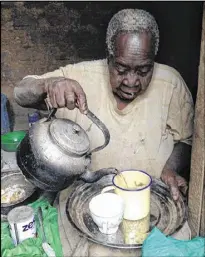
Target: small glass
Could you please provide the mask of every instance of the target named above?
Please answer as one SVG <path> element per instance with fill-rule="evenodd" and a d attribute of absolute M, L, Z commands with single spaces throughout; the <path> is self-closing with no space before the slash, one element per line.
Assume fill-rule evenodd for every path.
<path fill-rule="evenodd" d="M 143 244 L 144 240 L 145 240 L 149 233 L 150 223 L 150 214 L 147 215 L 147 216 L 139 220 L 128 220 L 124 219 L 122 223 L 122 228 L 124 240 L 125 245 L 126 244 Z"/>

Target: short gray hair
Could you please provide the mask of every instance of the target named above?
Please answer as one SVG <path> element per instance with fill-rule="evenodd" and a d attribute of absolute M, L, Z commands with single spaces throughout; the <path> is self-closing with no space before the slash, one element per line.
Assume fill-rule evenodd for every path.
<path fill-rule="evenodd" d="M 155 55 L 157 54 L 159 43 L 159 31 L 158 26 L 155 19 L 151 14 L 144 10 L 138 9 L 123 9 L 114 15 L 111 19 L 108 25 L 106 36 L 106 42 L 107 46 L 108 54 L 114 56 L 114 45 L 116 37 L 120 32 L 128 32 L 135 33 L 148 32 L 151 34 L 152 38 L 154 41 L 154 51 Z"/>

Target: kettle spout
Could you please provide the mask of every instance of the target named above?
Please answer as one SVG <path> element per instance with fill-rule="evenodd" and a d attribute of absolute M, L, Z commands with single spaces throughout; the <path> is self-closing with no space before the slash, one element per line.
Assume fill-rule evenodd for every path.
<path fill-rule="evenodd" d="M 91 183 L 95 182 L 102 178 L 103 176 L 111 174 L 118 174 L 118 170 L 116 168 L 112 168 L 112 167 L 110 168 L 105 168 L 98 170 L 94 172 L 88 170 L 84 173 L 81 175 L 80 180 L 81 178 L 84 182 Z"/>

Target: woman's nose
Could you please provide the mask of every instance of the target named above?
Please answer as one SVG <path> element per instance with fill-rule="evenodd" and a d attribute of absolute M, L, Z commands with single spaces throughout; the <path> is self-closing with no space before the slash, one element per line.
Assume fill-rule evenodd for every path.
<path fill-rule="evenodd" d="M 125 84 L 127 86 L 131 87 L 138 86 L 140 82 L 139 77 L 136 73 L 131 73 L 131 72 L 127 74 L 127 75 L 123 80 L 123 84 Z"/>

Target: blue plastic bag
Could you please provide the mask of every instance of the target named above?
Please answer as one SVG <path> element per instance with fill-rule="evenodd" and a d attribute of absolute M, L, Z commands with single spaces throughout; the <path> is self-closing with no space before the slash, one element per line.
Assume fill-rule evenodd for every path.
<path fill-rule="evenodd" d="M 7 108 L 7 103 L 8 99 L 7 99 L 6 95 L 5 95 L 1 93 L 1 135 L 6 133 L 10 131 L 10 124 Z"/>
<path fill-rule="evenodd" d="M 178 240 L 168 236 L 168 237 L 163 234 L 159 229 L 155 227 L 151 232 L 145 241 L 144 241 L 142 249 L 142 257 L 205 257 L 205 238 L 199 237 L 194 238 L 191 240 Z"/>

